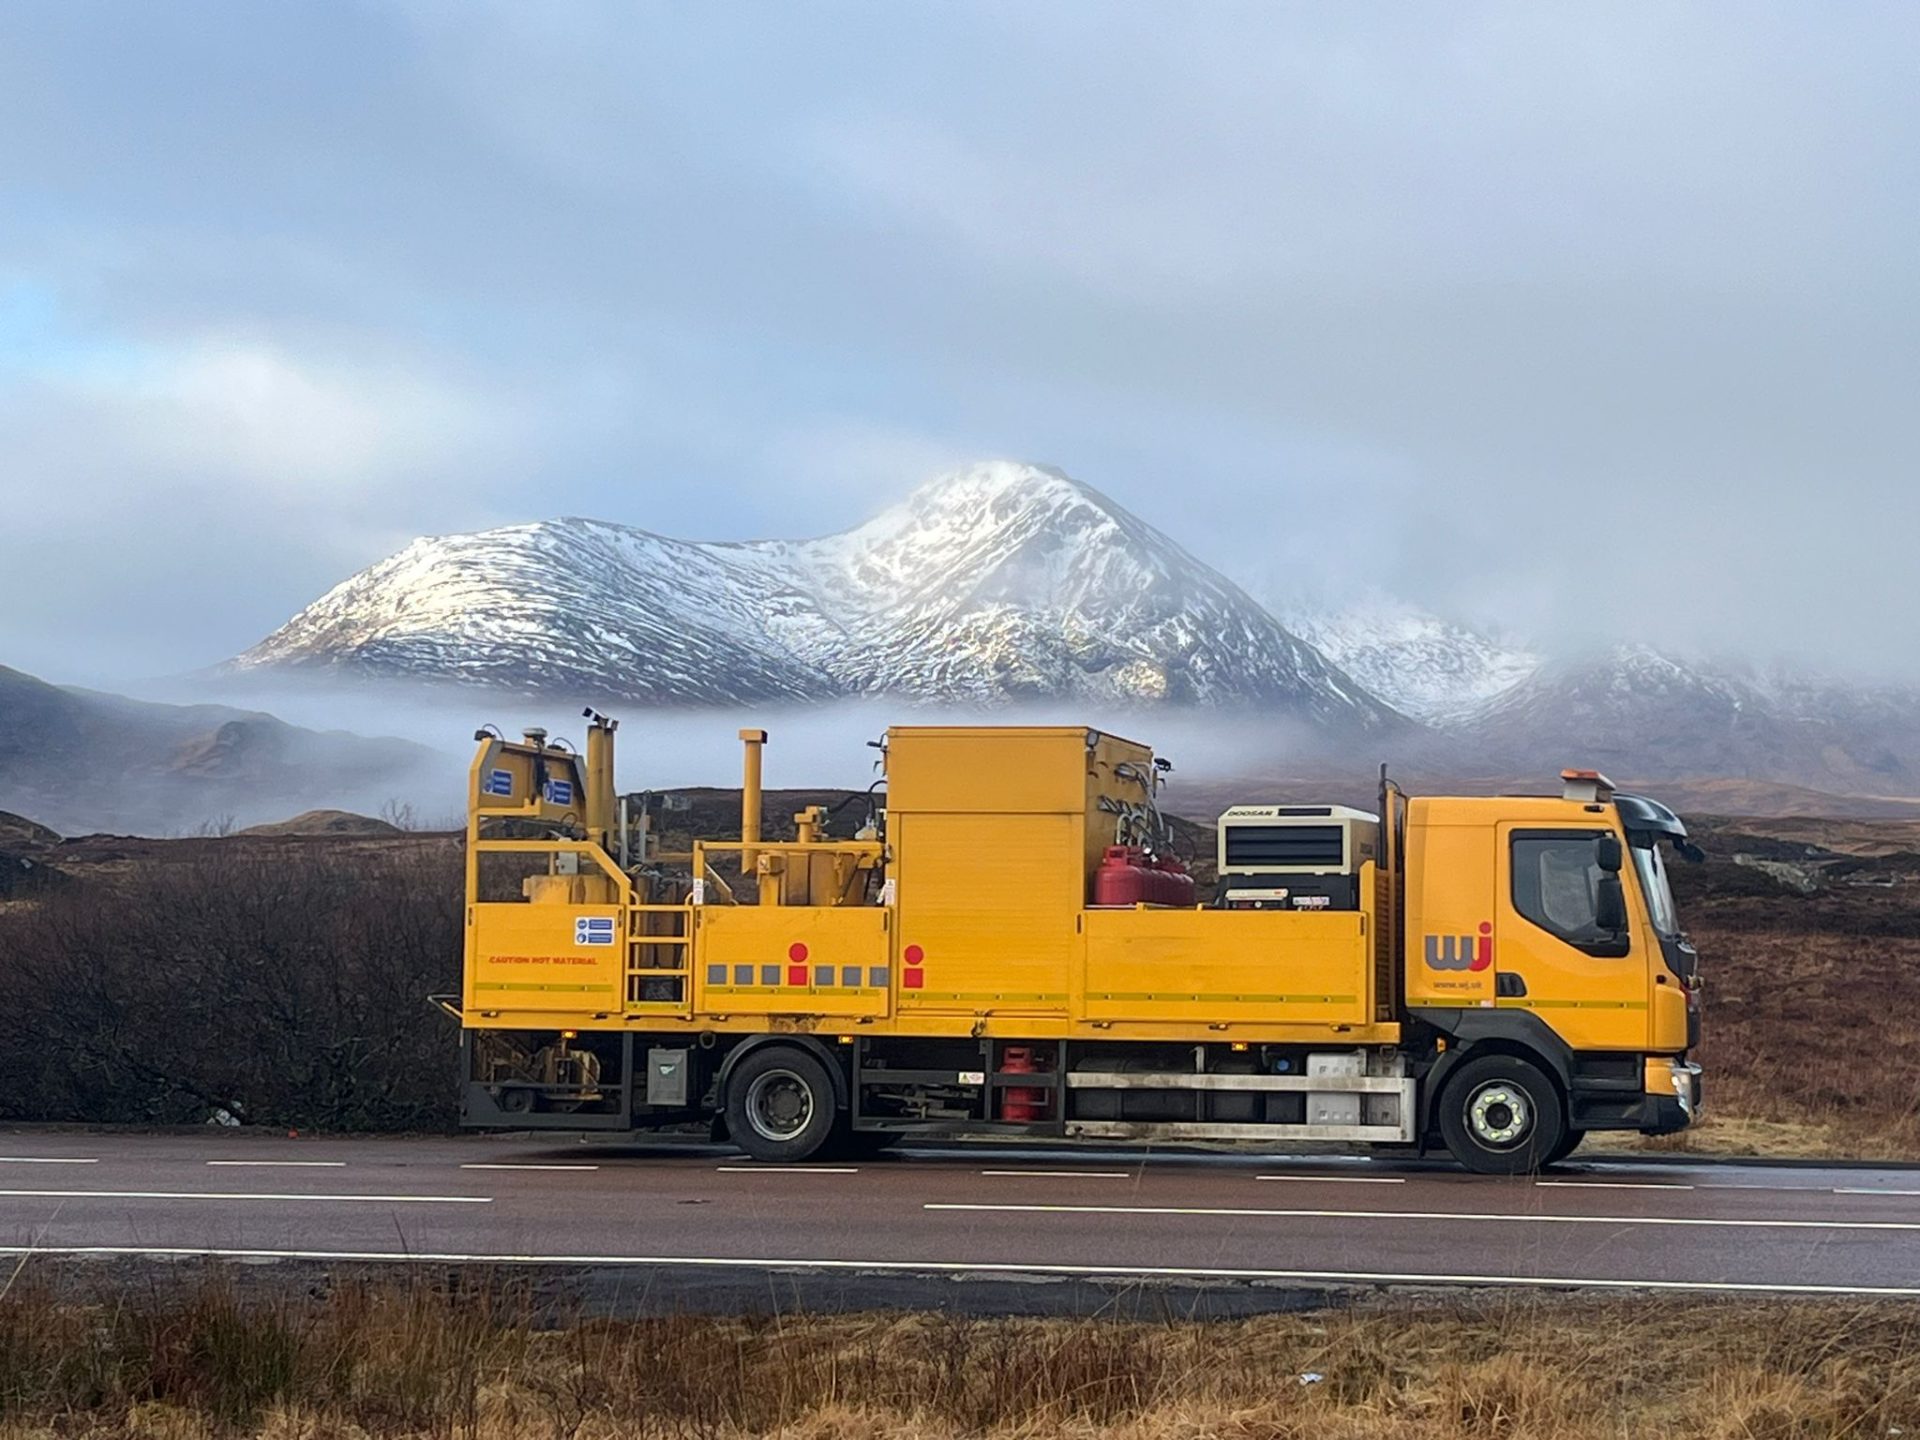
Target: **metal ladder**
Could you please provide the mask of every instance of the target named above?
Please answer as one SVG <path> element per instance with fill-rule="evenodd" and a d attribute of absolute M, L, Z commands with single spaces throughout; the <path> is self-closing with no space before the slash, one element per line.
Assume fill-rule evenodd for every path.
<path fill-rule="evenodd" d="M 628 907 L 629 944 L 626 971 L 625 1007 L 628 1014 L 691 1017 L 692 938 L 694 911 L 690 905 L 635 904 Z"/>

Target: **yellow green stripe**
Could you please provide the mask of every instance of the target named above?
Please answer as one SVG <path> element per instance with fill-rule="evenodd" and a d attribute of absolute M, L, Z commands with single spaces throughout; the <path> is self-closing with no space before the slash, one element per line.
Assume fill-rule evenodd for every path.
<path fill-rule="evenodd" d="M 1213 994 L 1174 992 L 1089 992 L 1086 999 L 1105 1001 L 1147 1001 L 1197 1002 L 1216 1004 L 1355 1004 L 1358 997 L 1350 995 Z"/>
<path fill-rule="evenodd" d="M 901 992 L 902 1003 L 929 1000 L 963 1002 L 990 1000 L 1065 1004 L 1067 996 L 1062 993 L 1040 992 L 944 992 L 908 989 Z"/>

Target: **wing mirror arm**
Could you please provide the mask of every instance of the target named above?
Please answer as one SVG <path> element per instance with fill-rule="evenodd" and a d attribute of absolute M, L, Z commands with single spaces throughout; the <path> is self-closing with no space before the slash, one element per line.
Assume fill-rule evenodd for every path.
<path fill-rule="evenodd" d="M 1616 938 L 1622 937 L 1627 928 L 1627 917 L 1623 885 L 1617 873 L 1607 873 L 1600 877 L 1596 893 L 1596 925 Z"/>

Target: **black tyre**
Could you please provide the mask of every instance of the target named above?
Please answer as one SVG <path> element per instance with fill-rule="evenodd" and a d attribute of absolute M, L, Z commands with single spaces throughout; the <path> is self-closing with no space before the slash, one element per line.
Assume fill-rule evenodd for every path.
<path fill-rule="evenodd" d="M 746 1055 L 729 1077 L 725 1107 L 729 1139 L 756 1160 L 777 1163 L 796 1163 L 814 1157 L 829 1143 L 837 1129 L 836 1101 L 832 1082 L 824 1066 L 809 1053 L 786 1046 L 768 1046 Z"/>
<path fill-rule="evenodd" d="M 1440 1099 L 1439 1126 L 1449 1152 L 1464 1166 L 1477 1173 L 1512 1175 L 1534 1172 L 1551 1162 L 1568 1135 L 1564 1107 L 1555 1086 L 1536 1066 L 1511 1056 L 1490 1055 L 1468 1062 L 1449 1079 Z"/>
<path fill-rule="evenodd" d="M 1557 1164 L 1571 1156 L 1585 1138 L 1585 1132 L 1568 1128 L 1561 1141 L 1547 1158 L 1546 1163 L 1550 1165 Z"/>

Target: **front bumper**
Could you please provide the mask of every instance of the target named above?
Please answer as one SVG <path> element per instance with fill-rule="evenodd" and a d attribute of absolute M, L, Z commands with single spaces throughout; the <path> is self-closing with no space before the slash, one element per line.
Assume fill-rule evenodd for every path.
<path fill-rule="evenodd" d="M 1646 1062 L 1645 1101 L 1641 1131 L 1648 1134 L 1667 1134 L 1686 1128 L 1700 1117 L 1702 1109 L 1702 1070 L 1698 1064 L 1665 1057 L 1649 1057 Z"/>

